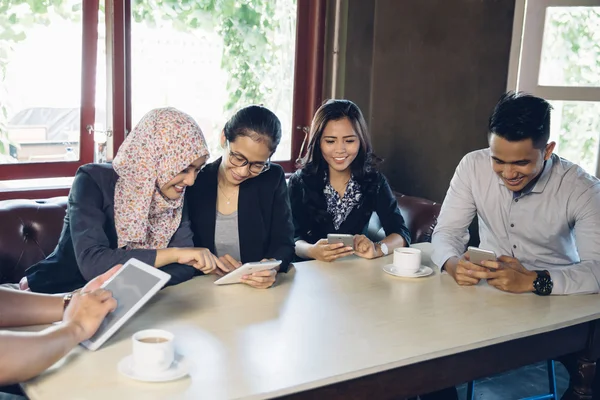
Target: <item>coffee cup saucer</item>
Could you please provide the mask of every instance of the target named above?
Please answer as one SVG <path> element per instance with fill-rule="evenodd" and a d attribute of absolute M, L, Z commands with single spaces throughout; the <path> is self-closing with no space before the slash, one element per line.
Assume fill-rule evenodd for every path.
<path fill-rule="evenodd" d="M 133 355 L 131 354 L 122 359 L 118 364 L 117 369 L 123 375 L 129 378 L 136 380 L 148 382 L 164 382 L 171 381 L 182 378 L 188 374 L 191 366 L 191 363 L 187 359 L 180 355 L 176 354 L 175 359 L 168 369 L 160 372 L 152 373 L 143 373 L 136 371 L 133 365 Z"/>
<path fill-rule="evenodd" d="M 419 269 L 415 272 L 410 272 L 402 271 L 392 264 L 388 264 L 383 267 L 383 271 L 387 273 L 394 276 L 400 277 L 415 278 L 428 276 L 433 273 L 433 268 L 423 265 L 421 265 Z"/>

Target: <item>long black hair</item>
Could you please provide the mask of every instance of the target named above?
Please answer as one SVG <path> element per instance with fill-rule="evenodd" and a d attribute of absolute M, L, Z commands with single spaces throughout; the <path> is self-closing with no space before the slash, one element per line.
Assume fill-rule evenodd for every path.
<path fill-rule="evenodd" d="M 378 163 L 381 161 L 373 152 L 370 136 L 365 119 L 360 109 L 356 104 L 349 100 L 341 99 L 330 99 L 323 104 L 316 112 L 311 123 L 310 134 L 310 140 L 306 156 L 298 163 L 305 174 L 310 175 L 323 176 L 328 169 L 328 165 L 323 157 L 320 144 L 323 133 L 327 125 L 331 121 L 336 121 L 344 119 L 348 119 L 352 126 L 354 131 L 359 138 L 360 146 L 358 154 L 351 164 L 351 171 L 355 179 L 359 182 L 363 181 L 367 176 L 376 171 Z"/>

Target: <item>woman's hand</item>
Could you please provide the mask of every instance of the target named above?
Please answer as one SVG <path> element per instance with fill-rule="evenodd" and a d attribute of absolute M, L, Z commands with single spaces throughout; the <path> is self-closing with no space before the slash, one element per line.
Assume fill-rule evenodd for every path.
<path fill-rule="evenodd" d="M 371 259 L 379 257 L 378 251 L 374 243 L 364 235 L 356 235 L 354 239 L 355 253 L 358 256 L 367 259 Z"/>
<path fill-rule="evenodd" d="M 205 248 L 180 248 L 178 251 L 178 263 L 190 265 L 206 274 L 209 274 L 218 269 L 222 273 L 230 272 L 231 269 L 224 265 L 222 261 Z"/>
<path fill-rule="evenodd" d="M 257 272 L 247 275 L 242 276 L 242 282 L 252 287 L 262 289 L 266 289 L 272 286 L 276 281 L 277 274 L 278 272 L 277 268 Z M 264 259 L 260 262 L 269 261 L 274 259 Z"/>
<path fill-rule="evenodd" d="M 238 268 L 243 264 L 228 254 L 225 255 L 219 258 L 219 260 L 223 263 L 225 267 L 229 268 L 230 272 Z M 219 276 L 224 276 L 224 273 L 219 269 L 215 269 L 213 273 Z"/>
<path fill-rule="evenodd" d="M 354 254 L 354 250 L 350 247 L 344 247 L 344 244 L 342 243 L 329 244 L 327 239 L 322 239 L 312 245 L 309 255 L 314 259 L 321 261 L 330 262 L 335 260 L 339 258 Z"/>
<path fill-rule="evenodd" d="M 26 276 L 22 278 L 19 283 L 19 289 L 23 291 L 29 291 L 30 289 L 28 283 L 27 277 Z"/>

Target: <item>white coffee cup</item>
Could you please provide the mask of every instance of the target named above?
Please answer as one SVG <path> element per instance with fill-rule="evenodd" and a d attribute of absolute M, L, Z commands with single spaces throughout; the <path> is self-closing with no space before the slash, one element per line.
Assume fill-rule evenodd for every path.
<path fill-rule="evenodd" d="M 144 374 L 151 374 L 161 372 L 166 370 L 170 367 L 174 360 L 174 335 L 168 331 L 157 329 L 150 329 L 137 332 L 132 336 L 133 358 L 133 367 L 136 372 Z"/>
<path fill-rule="evenodd" d="M 394 269 L 404 273 L 413 273 L 417 272 L 420 268 L 421 264 L 421 250 L 414 248 L 395 248 L 393 258 Z"/>

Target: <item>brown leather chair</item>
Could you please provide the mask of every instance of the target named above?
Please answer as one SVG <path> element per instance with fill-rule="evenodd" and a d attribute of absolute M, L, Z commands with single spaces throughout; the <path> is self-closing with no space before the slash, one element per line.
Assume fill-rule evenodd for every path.
<path fill-rule="evenodd" d="M 14 200 L 0 201 L 0 283 L 17 283 L 23 276 L 26 269 L 51 253 L 57 244 L 62 228 L 67 202 L 67 197 L 59 197 L 43 200 Z M 413 243 L 430 241 L 440 210 L 440 204 L 421 198 L 408 196 L 396 193 L 400 210 L 411 232 Z M 383 236 L 383 230 L 375 214 L 369 225 L 369 237 Z"/>
<path fill-rule="evenodd" d="M 41 260 L 51 253 L 57 244 L 62 228 L 66 207 L 67 197 L 58 197 L 44 200 L 12 200 L 0 201 L 0 283 L 16 283 L 23 277 L 25 269 Z"/>
<path fill-rule="evenodd" d="M 419 197 L 408 196 L 394 191 L 400 211 L 411 234 L 411 243 L 430 242 L 441 208 L 441 204 Z M 380 240 L 384 238 L 384 232 L 377 214 L 373 214 L 369 223 L 367 236 L 372 240 Z"/>

